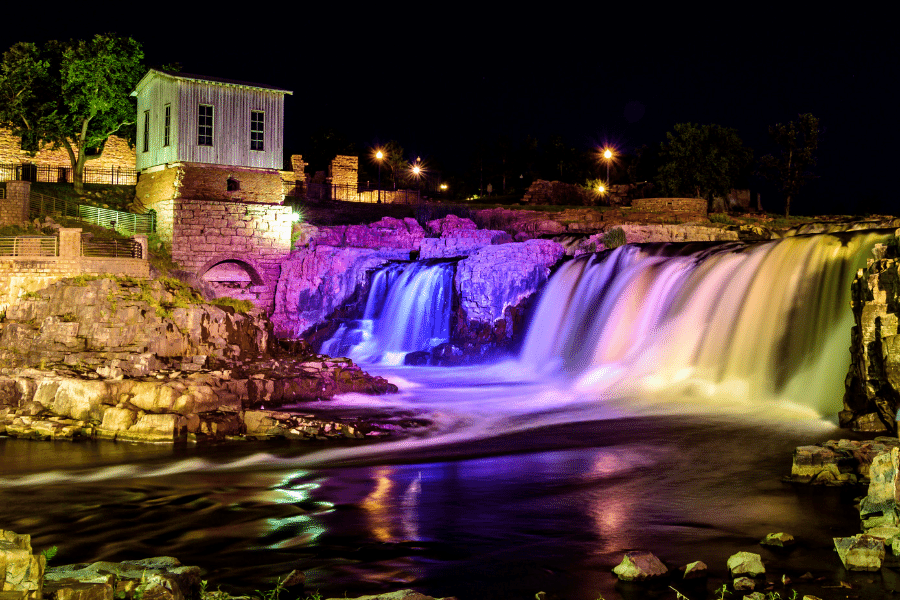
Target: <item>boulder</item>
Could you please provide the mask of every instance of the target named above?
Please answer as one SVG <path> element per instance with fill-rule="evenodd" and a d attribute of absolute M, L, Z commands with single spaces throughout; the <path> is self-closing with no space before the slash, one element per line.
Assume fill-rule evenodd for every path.
<path fill-rule="evenodd" d="M 645 551 L 634 551 L 625 553 L 622 562 L 613 569 L 613 571 L 621 581 L 642 581 L 661 577 L 667 574 L 668 570 L 665 566 L 656 556 L 649 552 Z"/>
<path fill-rule="evenodd" d="M 738 552 L 730 557 L 727 561 L 727 567 L 732 577 L 745 576 L 752 577 L 756 577 L 765 573 L 765 569 L 759 554 L 748 552 Z"/>
<path fill-rule="evenodd" d="M 846 538 L 834 538 L 835 547 L 844 566 L 847 570 L 868 571 L 876 571 L 880 569 L 885 555 L 884 540 L 864 534 L 858 535 Z"/>
<path fill-rule="evenodd" d="M 698 579 L 707 577 L 708 573 L 708 567 L 703 561 L 695 561 L 685 566 L 683 570 L 683 579 L 687 580 L 690 579 Z"/>
<path fill-rule="evenodd" d="M 512 338 L 517 331 L 507 309 L 522 307 L 526 301 L 532 298 L 548 279 L 551 269 L 564 255 L 564 249 L 560 244 L 547 240 L 530 240 L 523 243 L 513 243 L 484 247 L 458 264 L 455 282 L 460 298 L 460 318 L 453 339 L 464 342 L 476 340 L 502 343 Z"/>
<path fill-rule="evenodd" d="M 786 548 L 794 545 L 795 541 L 794 537 L 791 534 L 781 532 L 777 533 L 768 533 L 765 538 L 760 541 L 760 545 L 776 547 Z"/>
<path fill-rule="evenodd" d="M 326 246 L 312 248 L 295 251 L 283 262 L 275 299 L 275 311 L 271 318 L 277 336 L 283 338 L 298 338 L 317 325 L 321 324 L 338 308 L 355 297 L 364 296 L 367 287 L 369 273 L 391 260 L 404 260 L 409 258 L 409 252 L 402 250 L 380 250 Z"/>
<path fill-rule="evenodd" d="M 39 554 L 33 554 L 30 535 L 21 535 L 14 532 L 0 529 L 0 590 L 5 591 L 21 592 L 24 598 L 37 600 L 41 597 L 46 560 L 44 556 Z"/>
<path fill-rule="evenodd" d="M 756 582 L 752 578 L 746 577 L 736 577 L 733 582 L 733 586 L 736 591 L 750 591 L 754 590 L 756 586 Z"/>

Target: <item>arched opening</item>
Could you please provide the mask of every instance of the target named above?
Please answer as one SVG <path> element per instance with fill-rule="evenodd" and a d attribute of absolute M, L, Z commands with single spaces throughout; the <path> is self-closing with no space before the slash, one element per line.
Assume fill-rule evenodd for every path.
<path fill-rule="evenodd" d="M 202 272 L 201 279 L 213 293 L 217 297 L 229 297 L 241 300 L 255 301 L 259 298 L 260 287 L 264 287 L 264 282 L 255 268 L 249 263 L 239 259 L 227 258 L 212 263 Z"/>

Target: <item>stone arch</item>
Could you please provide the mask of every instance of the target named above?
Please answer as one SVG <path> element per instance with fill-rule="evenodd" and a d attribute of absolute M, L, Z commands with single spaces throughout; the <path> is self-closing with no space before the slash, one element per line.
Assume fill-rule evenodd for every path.
<path fill-rule="evenodd" d="M 220 281 L 237 281 L 247 283 L 251 286 L 265 285 L 259 269 L 253 260 L 244 256 L 230 255 L 220 255 L 204 264 L 199 271 L 198 275 L 200 279 L 208 283 Z"/>
<path fill-rule="evenodd" d="M 205 263 L 197 276 L 206 294 L 215 298 L 229 297 L 238 300 L 248 300 L 259 306 L 261 301 L 265 304 L 266 299 L 270 294 L 267 284 L 261 275 L 258 266 L 252 261 L 242 256 L 220 256 Z"/>

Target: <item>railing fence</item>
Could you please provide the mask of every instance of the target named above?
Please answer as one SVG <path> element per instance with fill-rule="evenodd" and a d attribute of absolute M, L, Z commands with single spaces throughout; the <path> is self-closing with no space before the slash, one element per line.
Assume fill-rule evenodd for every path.
<path fill-rule="evenodd" d="M 34 182 L 57 183 L 73 183 L 73 170 L 70 166 L 56 165 L 39 165 L 28 163 L 21 164 L 0 164 L 0 181 L 20 180 Z M 118 167 L 101 168 L 85 167 L 83 171 L 83 182 L 93 184 L 130 185 L 136 185 L 138 177 L 137 170 Z"/>
<path fill-rule="evenodd" d="M 88 240 L 82 239 L 82 256 L 89 257 L 133 258 L 142 259 L 142 245 L 134 240 Z"/>
<path fill-rule="evenodd" d="M 54 257 L 58 255 L 58 236 L 18 236 L 16 237 L 0 237 L 0 256 L 11 257 L 26 256 L 30 257 L 35 256 L 47 256 Z"/>
<path fill-rule="evenodd" d="M 147 234 L 154 232 L 156 228 L 155 212 L 140 215 L 136 214 L 84 205 L 32 192 L 30 196 L 30 216 L 35 217 L 42 214 L 59 215 L 80 219 L 88 223 L 115 230 L 126 235 Z"/>
<path fill-rule="evenodd" d="M 340 200 L 354 202 L 375 203 L 379 202 L 397 204 L 421 204 L 421 195 L 418 189 L 384 189 L 380 190 L 370 187 L 351 184 L 316 183 L 307 183 L 306 198 L 313 201 L 332 200 Z"/>

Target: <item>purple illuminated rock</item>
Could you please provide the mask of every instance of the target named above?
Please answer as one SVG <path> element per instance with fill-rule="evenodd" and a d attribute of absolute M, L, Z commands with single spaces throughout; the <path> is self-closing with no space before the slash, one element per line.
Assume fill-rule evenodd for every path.
<path fill-rule="evenodd" d="M 392 259 L 408 259 L 409 253 L 402 250 L 378 250 L 359 248 L 341 248 L 328 246 L 297 250 L 283 263 L 275 300 L 275 311 L 271 318 L 277 336 L 284 338 L 297 338 L 312 327 L 325 321 L 326 317 L 350 298 L 359 287 L 364 287 L 368 280 L 368 273 Z"/>
<path fill-rule="evenodd" d="M 486 246 L 458 264 L 455 282 L 460 298 L 460 325 L 463 330 L 458 337 L 462 340 L 500 343 L 511 338 L 516 332 L 510 309 L 518 309 L 541 288 L 549 276 L 551 267 L 563 257 L 564 249 L 560 244 L 547 240 L 530 240 L 525 242 Z"/>
<path fill-rule="evenodd" d="M 390 217 L 384 217 L 380 221 L 365 225 L 360 225 L 321 227 L 310 240 L 311 245 L 376 249 L 397 249 L 409 251 L 418 250 L 420 244 L 425 235 L 424 229 L 413 218 L 398 219 Z"/>

